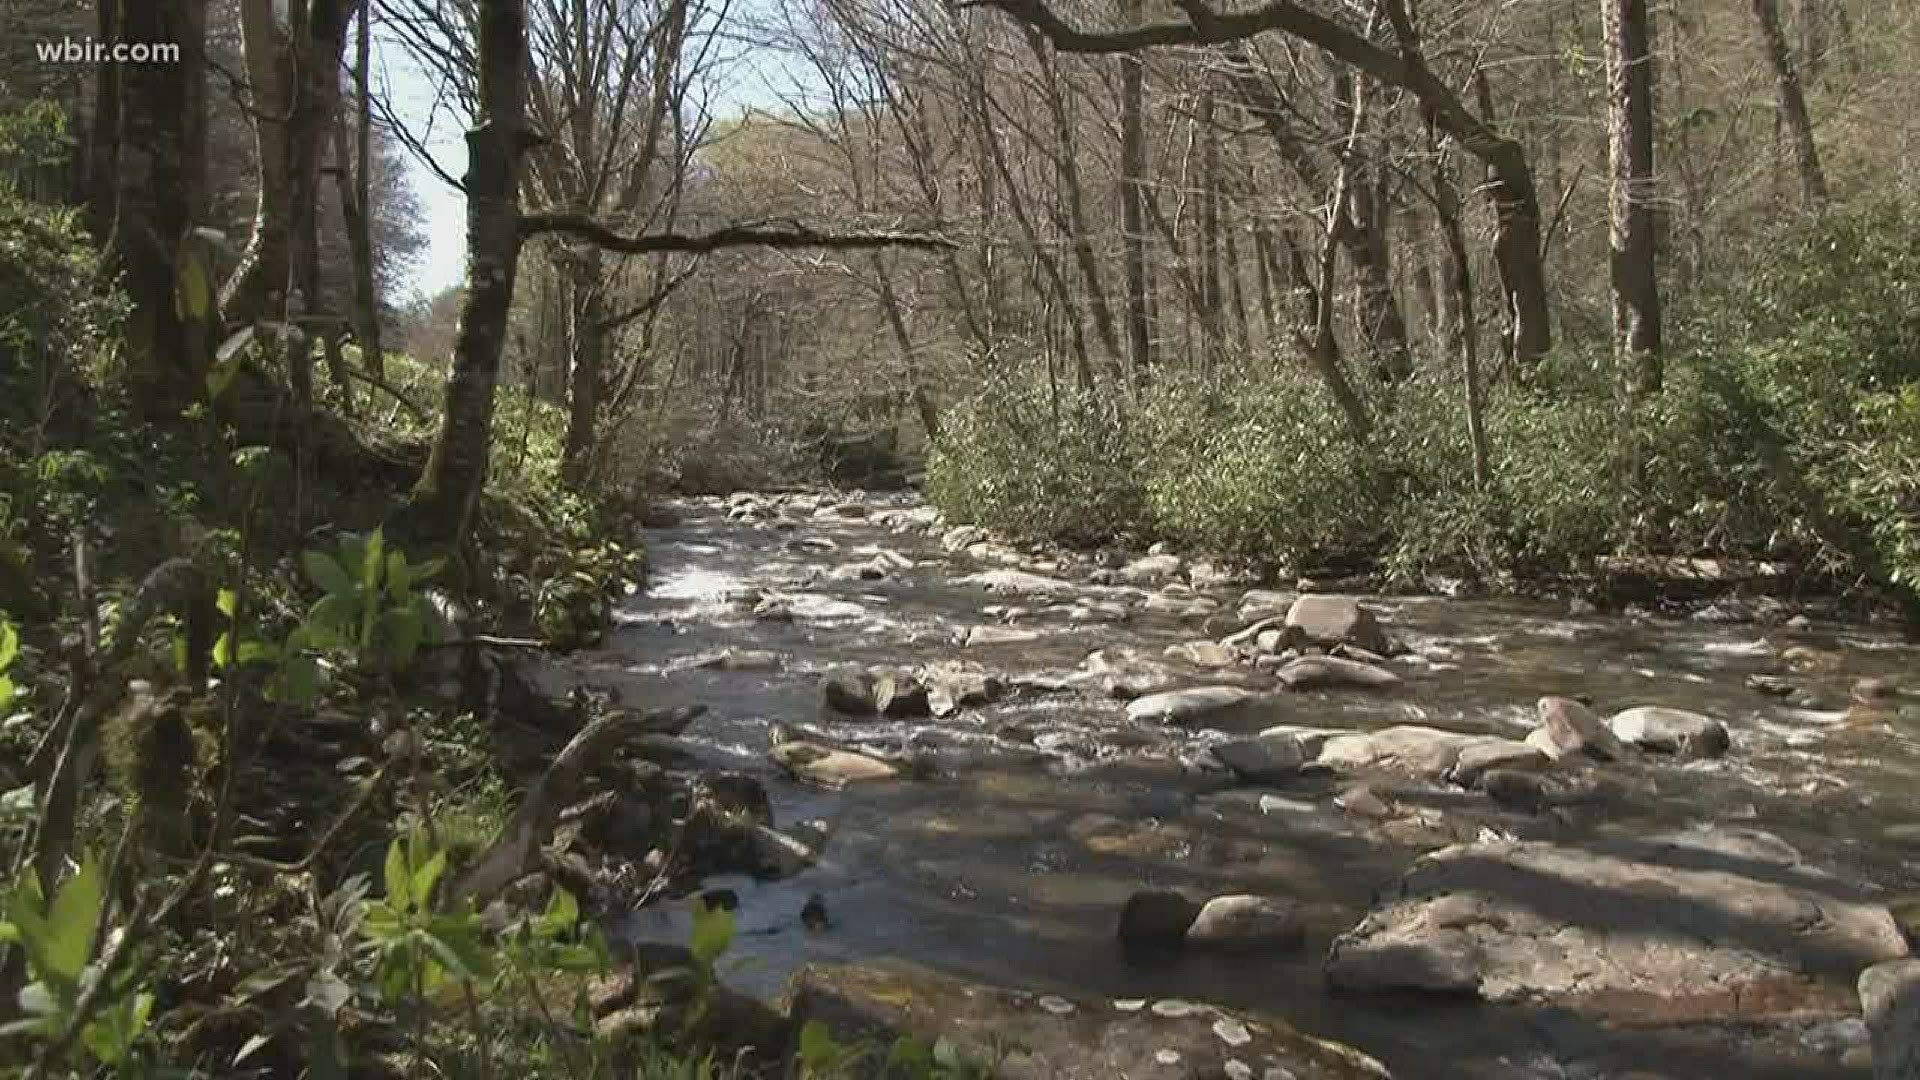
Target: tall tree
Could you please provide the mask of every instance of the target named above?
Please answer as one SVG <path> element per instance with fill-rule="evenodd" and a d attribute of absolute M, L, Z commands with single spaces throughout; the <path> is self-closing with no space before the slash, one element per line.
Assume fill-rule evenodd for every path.
<path fill-rule="evenodd" d="M 1145 67 L 1140 56 L 1125 53 L 1117 58 L 1121 78 L 1120 105 L 1121 140 L 1120 155 L 1120 191 L 1128 355 L 1136 381 L 1148 378 L 1152 367 L 1146 246 L 1146 148 L 1144 123 Z M 1136 18 L 1140 9 L 1138 0 L 1128 0 L 1127 16 Z"/>
<path fill-rule="evenodd" d="M 1824 208 L 1829 197 L 1799 73 L 1781 24 L 1777 0 L 1752 0 L 1751 7 L 1757 34 L 1773 75 L 1776 89 L 1778 113 L 1792 144 L 1803 207 L 1816 211 Z M 1818 17 L 1809 12 L 1811 22 Z"/>
<path fill-rule="evenodd" d="M 1657 276 L 1654 210 L 1654 106 L 1650 16 L 1647 0 L 1601 0 L 1606 44 L 1611 177 L 1609 207 L 1614 333 L 1617 354 L 1637 395 L 1658 393 L 1662 381 L 1660 301 Z"/>

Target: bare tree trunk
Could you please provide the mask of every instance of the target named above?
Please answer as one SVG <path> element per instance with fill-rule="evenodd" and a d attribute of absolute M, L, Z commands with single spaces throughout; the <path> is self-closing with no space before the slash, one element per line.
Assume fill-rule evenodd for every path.
<path fill-rule="evenodd" d="M 527 63 L 525 0 L 478 0 L 479 100 L 475 127 L 466 134 L 469 162 L 466 178 L 468 271 L 451 371 L 443 399 L 443 418 L 427 465 L 412 497 L 419 532 L 454 549 L 463 541 L 485 478 L 491 445 L 495 395 L 521 245 L 518 191 L 528 139 L 524 116 Z"/>
<path fill-rule="evenodd" d="M 1447 274 L 1445 302 L 1436 295 L 1436 314 L 1444 304 L 1450 315 L 1436 315 L 1446 328 L 1451 345 L 1461 364 L 1465 417 L 1470 446 L 1472 477 L 1475 490 L 1484 491 L 1490 480 L 1490 456 L 1484 422 L 1483 385 L 1480 371 L 1471 260 L 1461 221 L 1461 203 L 1451 166 L 1435 144 L 1429 129 L 1429 148 L 1434 160 L 1432 179 L 1436 214 L 1446 254 Z"/>
<path fill-rule="evenodd" d="M 176 261 L 182 241 L 194 225 L 204 201 L 206 112 L 205 75 L 206 0 L 179 0 L 169 3 L 132 3 L 122 8 L 119 41 L 178 43 L 181 57 L 177 64 L 131 64 L 120 67 L 123 113 L 117 235 L 128 295 L 134 304 L 127 335 L 135 369 L 195 396 L 203 392 L 207 342 L 200 340 L 176 308 Z"/>
<path fill-rule="evenodd" d="M 118 201 L 121 101 L 120 64 L 99 64 L 95 72 L 95 98 L 92 123 L 90 130 L 88 212 L 89 225 L 97 243 L 104 247 L 112 236 Z M 110 45 L 117 37 L 119 25 L 119 0 L 96 0 L 96 33 L 101 43 Z"/>
<path fill-rule="evenodd" d="M 261 176 L 259 199 L 250 243 L 224 289 L 223 304 L 230 318 L 238 322 L 284 316 L 289 270 L 298 266 L 315 230 L 321 151 L 329 140 L 339 89 L 338 76 L 351 4 L 346 0 L 290 0 L 282 6 L 270 0 L 242 0 L 242 18 L 248 74 L 254 89 L 253 113 Z M 281 12 L 287 16 L 284 26 L 278 20 Z"/>
<path fill-rule="evenodd" d="M 1661 387 L 1661 316 L 1656 269 L 1654 188 L 1653 75 L 1648 0 L 1603 0 L 1609 90 L 1611 275 L 1616 354 L 1636 396 L 1656 394 Z"/>
<path fill-rule="evenodd" d="M 1778 116 L 1793 147 L 1803 207 L 1816 212 L 1827 206 L 1828 194 L 1801 82 L 1781 24 L 1777 0 L 1752 0 L 1752 10 L 1759 37 L 1774 76 L 1778 101 Z"/>
<path fill-rule="evenodd" d="M 1203 324 L 1221 325 L 1222 292 L 1220 272 L 1221 222 L 1219 203 L 1220 186 L 1219 141 L 1215 126 L 1216 101 L 1213 90 L 1210 86 L 1201 92 L 1196 124 L 1201 142 L 1199 269 L 1198 299 L 1201 307 Z M 1213 347 L 1208 350 L 1208 356 L 1217 360 L 1225 342 L 1217 337 L 1210 340 Z"/>
<path fill-rule="evenodd" d="M 363 365 L 376 377 L 384 378 L 384 354 L 371 240 L 373 156 L 371 146 L 372 121 L 370 77 L 372 0 L 360 0 L 355 65 L 356 122 L 353 159 L 353 198 L 348 199 L 342 186 L 342 205 L 349 208 L 346 223 L 353 269 L 353 310 L 354 332 L 359 343 Z"/>
<path fill-rule="evenodd" d="M 571 278 L 568 338 L 572 346 L 569 381 L 568 420 L 562 459 L 562 477 L 577 488 L 588 481 L 598 433 L 601 399 L 606 367 L 607 344 L 605 292 L 606 280 L 601 253 L 593 248 L 570 250 L 563 248 L 562 272 Z"/>
<path fill-rule="evenodd" d="M 899 350 L 905 375 L 908 381 L 912 400 L 929 442 L 937 439 L 939 431 L 939 413 L 919 369 L 917 351 L 906 321 L 905 315 L 884 257 L 876 252 L 871 255 L 871 264 L 877 278 L 879 298 L 886 318 Z"/>
<path fill-rule="evenodd" d="M 1145 204 L 1146 145 L 1144 123 L 1144 66 L 1137 54 L 1120 56 L 1121 102 L 1120 186 L 1128 352 L 1134 379 L 1142 384 L 1149 379 L 1152 366 L 1148 305 Z M 1128 0 L 1126 15 L 1137 18 L 1140 0 Z"/>

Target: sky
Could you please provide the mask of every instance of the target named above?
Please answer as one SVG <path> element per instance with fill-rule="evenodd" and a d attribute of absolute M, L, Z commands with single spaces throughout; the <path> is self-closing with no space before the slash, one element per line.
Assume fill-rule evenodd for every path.
<path fill-rule="evenodd" d="M 375 54 L 378 76 L 396 112 L 449 176 L 463 176 L 466 164 L 464 136 L 468 120 L 450 101 L 435 107 L 435 79 L 418 68 L 404 50 L 390 43 L 377 41 Z M 409 182 L 422 213 L 428 243 L 425 252 L 413 267 L 411 287 L 426 298 L 462 283 L 465 267 L 465 201 L 461 192 L 441 179 L 429 166 L 409 154 Z M 742 45 L 733 59 L 714 107 L 716 116 L 737 115 L 743 108 L 769 108 L 780 103 L 783 84 L 791 85 L 791 68 L 776 51 L 764 46 Z"/>

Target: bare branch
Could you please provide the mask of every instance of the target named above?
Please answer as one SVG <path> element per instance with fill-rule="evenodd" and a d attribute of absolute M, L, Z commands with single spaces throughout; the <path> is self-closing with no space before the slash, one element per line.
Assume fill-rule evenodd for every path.
<path fill-rule="evenodd" d="M 896 247 L 951 250 L 960 246 L 956 240 L 936 234 L 886 230 L 837 232 L 794 223 L 776 224 L 736 224 L 704 233 L 662 233 L 627 236 L 588 216 L 574 213 L 552 212 L 524 214 L 519 227 L 523 239 L 554 232 L 590 242 L 604 249 L 627 254 L 662 252 L 703 253 L 734 247 L 853 249 Z"/>

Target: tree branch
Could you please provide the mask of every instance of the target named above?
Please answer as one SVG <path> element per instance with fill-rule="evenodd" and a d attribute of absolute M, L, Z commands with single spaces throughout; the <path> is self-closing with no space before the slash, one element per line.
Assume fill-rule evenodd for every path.
<path fill-rule="evenodd" d="M 661 252 L 705 253 L 725 248 L 745 247 L 849 249 L 897 247 L 953 249 L 961 245 L 941 235 L 890 230 L 835 232 L 795 223 L 730 225 L 710 232 L 691 234 L 673 232 L 627 236 L 584 214 L 561 212 L 523 214 L 519 227 L 523 239 L 549 233 L 560 233 L 598 245 L 602 249 L 629 254 Z"/>

